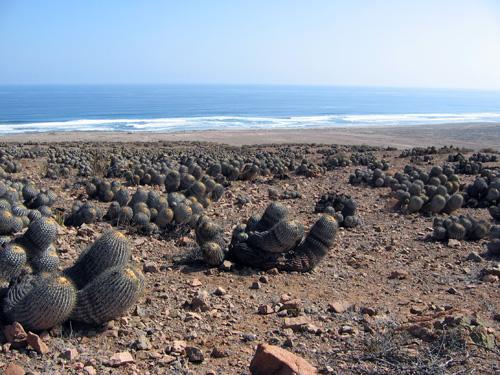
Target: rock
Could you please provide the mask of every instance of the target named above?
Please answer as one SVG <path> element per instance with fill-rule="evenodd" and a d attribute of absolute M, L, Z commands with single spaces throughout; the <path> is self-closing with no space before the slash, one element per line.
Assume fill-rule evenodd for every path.
<path fill-rule="evenodd" d="M 269 283 L 269 278 L 267 276 L 263 275 L 259 277 L 259 282 L 266 284 Z"/>
<path fill-rule="evenodd" d="M 77 349 L 73 348 L 67 348 L 61 353 L 61 357 L 69 361 L 73 361 L 78 358 L 79 354 Z"/>
<path fill-rule="evenodd" d="M 229 352 L 225 349 L 220 347 L 214 347 L 211 353 L 211 356 L 214 358 L 222 358 L 227 357 L 229 356 Z"/>
<path fill-rule="evenodd" d="M 214 294 L 218 296 L 222 296 L 226 294 L 227 293 L 225 289 L 221 287 L 217 287 L 217 288 L 214 292 Z"/>
<path fill-rule="evenodd" d="M 172 344 L 168 350 L 168 352 L 172 353 L 176 353 L 179 354 L 184 352 L 187 344 L 186 345 L 186 341 L 182 340 L 174 340 Z"/>
<path fill-rule="evenodd" d="M 446 291 L 450 294 L 454 294 L 452 295 L 458 294 L 458 293 L 457 289 L 456 289 L 452 287 L 450 288 Z"/>
<path fill-rule="evenodd" d="M 466 258 L 466 260 L 476 262 L 481 262 L 483 259 L 477 252 L 473 251 L 471 253 L 470 252 Z"/>
<path fill-rule="evenodd" d="M 189 361 L 193 363 L 200 363 L 204 361 L 204 357 L 203 353 L 199 348 L 195 347 L 186 347 L 185 351 Z"/>
<path fill-rule="evenodd" d="M 133 347 L 137 350 L 149 350 L 153 347 L 152 346 L 148 338 L 144 335 L 140 335 L 138 339 L 134 342 Z"/>
<path fill-rule="evenodd" d="M 299 299 L 292 299 L 283 303 L 283 304 L 280 308 L 280 310 L 297 310 L 301 309 L 302 305 L 302 301 Z"/>
<path fill-rule="evenodd" d="M 120 353 L 115 353 L 110 359 L 108 363 L 111 367 L 117 367 L 131 363 L 135 362 L 133 357 L 132 356 L 129 352 L 118 352 Z"/>
<path fill-rule="evenodd" d="M 202 286 L 202 282 L 199 279 L 195 278 L 194 279 L 193 278 L 189 284 L 189 285 L 193 287 L 197 287 Z"/>
<path fill-rule="evenodd" d="M 243 340 L 244 342 L 248 342 L 255 341 L 257 339 L 257 335 L 253 334 L 244 334 L 243 336 Z"/>
<path fill-rule="evenodd" d="M 27 334 L 21 324 L 17 322 L 15 322 L 10 325 L 5 326 L 3 331 L 6 339 L 9 343 L 17 343 L 17 344 L 25 342 L 27 338 Z"/>
<path fill-rule="evenodd" d="M 11 363 L 4 369 L 3 374 L 6 375 L 25 375 L 26 372 L 25 371 L 22 367 L 16 364 L 12 363 Z"/>
<path fill-rule="evenodd" d="M 276 268 L 271 268 L 273 269 L 269 269 L 267 272 L 267 274 L 272 275 L 277 275 L 279 274 L 279 270 Z"/>
<path fill-rule="evenodd" d="M 220 265 L 221 270 L 229 272 L 230 271 L 233 269 L 234 265 L 231 261 L 227 260 L 224 260 L 221 266 Z"/>
<path fill-rule="evenodd" d="M 335 301 L 337 302 L 332 302 L 328 304 L 328 311 L 330 311 L 334 313 L 338 313 L 339 314 L 344 312 L 348 310 L 351 306 L 351 305 L 349 302 L 345 301 Z"/>
<path fill-rule="evenodd" d="M 96 375 L 97 373 L 97 372 L 93 366 L 85 366 L 83 369 L 84 373 L 87 375 Z"/>
<path fill-rule="evenodd" d="M 159 269 L 156 263 L 152 262 L 146 262 L 143 267 L 143 271 L 146 273 L 155 273 L 159 272 Z"/>
<path fill-rule="evenodd" d="M 291 318 L 285 318 L 284 321 L 284 328 L 289 328 L 293 330 L 294 331 L 301 330 L 310 323 L 309 319 L 305 317 L 293 317 Z"/>
<path fill-rule="evenodd" d="M 495 275 L 491 274 L 486 274 L 482 277 L 482 281 L 490 283 L 496 283 L 499 279 L 499 277 Z"/>
<path fill-rule="evenodd" d="M 317 369 L 302 358 L 286 350 L 276 346 L 265 344 L 259 344 L 255 354 L 250 364 L 250 371 L 252 375 L 308 375 L 317 374 Z"/>
<path fill-rule="evenodd" d="M 274 310 L 272 306 L 270 305 L 260 305 L 258 308 L 258 313 L 262 315 L 266 315 L 274 313 Z"/>
<path fill-rule="evenodd" d="M 408 278 L 409 274 L 407 271 L 403 270 L 393 270 L 389 276 L 389 279 L 396 279 L 400 280 Z"/>
<path fill-rule="evenodd" d="M 37 353 L 41 354 L 45 354 L 49 352 L 49 348 L 43 341 L 39 336 L 31 332 L 28 332 L 27 338 L 26 340 L 29 346 L 31 346 Z"/>
<path fill-rule="evenodd" d="M 377 310 L 373 308 L 369 307 L 361 307 L 360 312 L 365 315 L 373 316 L 377 315 Z"/>
<path fill-rule="evenodd" d="M 255 289 L 253 290 L 261 289 L 261 285 L 258 281 L 254 281 L 250 287 L 250 289 Z"/>
<path fill-rule="evenodd" d="M 339 328 L 339 334 L 353 334 L 355 332 L 353 327 L 348 325 L 344 325 Z"/>
<path fill-rule="evenodd" d="M 449 239 L 447 243 L 447 246 L 452 248 L 456 248 L 460 247 L 460 241 L 459 241 L 455 239 Z"/>
<path fill-rule="evenodd" d="M 192 300 L 190 304 L 190 308 L 194 310 L 206 311 L 210 310 L 209 301 L 208 303 L 209 297 L 208 292 L 204 291 L 200 291 Z"/>

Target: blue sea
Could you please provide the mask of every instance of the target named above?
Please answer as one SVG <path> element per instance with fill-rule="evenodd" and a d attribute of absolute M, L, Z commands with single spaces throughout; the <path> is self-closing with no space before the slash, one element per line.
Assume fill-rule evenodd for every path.
<path fill-rule="evenodd" d="M 480 123 L 500 122 L 500 92 L 468 90 L 307 86 L 230 85 L 20 85 L 16 86 L 0 86 L 0 134 L 14 133 L 58 131 L 145 131 L 160 132 L 238 129 L 263 129 L 407 125 L 475 122 Z"/>

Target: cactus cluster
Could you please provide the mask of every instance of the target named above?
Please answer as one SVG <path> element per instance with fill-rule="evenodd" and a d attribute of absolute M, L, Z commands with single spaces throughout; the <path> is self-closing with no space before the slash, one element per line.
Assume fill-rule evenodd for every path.
<path fill-rule="evenodd" d="M 374 169 L 369 169 L 365 170 L 357 169 L 349 177 L 349 183 L 354 186 L 361 185 L 365 185 L 373 187 L 384 187 L 388 186 L 388 180 L 389 176 L 379 168 Z"/>
<path fill-rule="evenodd" d="M 433 239 L 440 241 L 446 241 L 449 239 L 461 240 L 476 241 L 485 238 L 488 234 L 491 226 L 483 220 L 479 220 L 469 216 L 460 216 L 450 216 L 446 218 L 435 218 L 433 222 Z"/>
<path fill-rule="evenodd" d="M 328 214 L 335 217 L 339 226 L 350 228 L 354 227 L 360 224 L 361 220 L 357 213 L 357 204 L 351 196 L 343 194 L 339 194 L 334 192 L 323 195 L 316 203 L 315 208 L 315 212 L 327 213 Z"/>
<path fill-rule="evenodd" d="M 317 177 L 325 173 L 325 168 L 322 167 L 314 163 L 310 162 L 305 159 L 303 159 L 299 166 L 295 169 L 295 174 L 303 176 L 310 178 L 313 177 Z"/>
<path fill-rule="evenodd" d="M 439 154 L 447 154 L 458 151 L 458 148 L 453 146 L 444 146 L 440 148 L 433 146 L 428 147 L 416 147 L 409 149 L 403 150 L 399 156 L 401 158 L 416 156 L 421 156 Z"/>
<path fill-rule="evenodd" d="M 45 189 L 41 191 L 31 183 L 14 182 L 7 180 L 0 182 L 0 235 L 11 235 L 19 232 L 24 228 L 28 226 L 30 222 L 44 216 L 51 216 L 52 212 L 50 206 L 56 201 L 56 195 L 50 190 Z"/>
<path fill-rule="evenodd" d="M 61 177 L 69 177 L 71 168 L 77 169 L 77 176 L 88 177 L 95 174 L 94 165 L 96 160 L 100 158 L 95 149 L 88 148 L 81 144 L 76 147 L 52 147 L 47 150 L 47 166 L 46 177 L 54 179 Z"/>
<path fill-rule="evenodd" d="M 473 182 L 465 187 L 464 191 L 465 205 L 472 208 L 486 208 L 491 207 L 491 211 L 493 218 L 497 213 L 497 207 L 500 202 L 500 177 L 489 177 L 491 178 L 480 177 L 476 178 Z"/>
<path fill-rule="evenodd" d="M 491 154 L 487 154 L 479 152 L 477 153 L 475 153 L 469 157 L 469 160 L 483 163 L 494 162 L 498 161 L 498 159 L 497 155 Z"/>
<path fill-rule="evenodd" d="M 261 217 L 253 216 L 244 224 L 240 224 L 234 229 L 229 249 L 225 257 L 241 265 L 262 269 L 276 268 L 283 271 L 289 271 L 306 272 L 312 270 L 326 255 L 333 244 L 338 226 L 336 219 L 329 215 L 322 215 L 305 235 L 303 224 L 288 218 L 288 212 L 285 207 L 277 203 L 271 203 Z M 213 259 L 221 260 L 221 256 Z"/>
<path fill-rule="evenodd" d="M 64 222 L 66 226 L 71 226 L 78 227 L 84 224 L 89 224 L 94 223 L 99 221 L 103 218 L 103 214 L 100 208 L 90 202 L 86 202 L 76 201 L 72 207 L 71 213 L 66 217 Z"/>
<path fill-rule="evenodd" d="M 460 186 L 458 178 L 451 170 L 435 166 L 428 173 L 416 167 L 407 165 L 402 173 L 398 172 L 392 177 L 388 181 L 394 195 L 402 208 L 406 209 L 410 213 L 414 213 L 419 212 L 426 215 L 438 214 L 442 212 L 447 213 L 451 213 L 462 207 L 464 199 L 462 195 L 458 193 Z"/>
<path fill-rule="evenodd" d="M 324 167 L 329 171 L 337 169 L 346 167 L 351 165 L 351 161 L 350 159 L 345 153 L 341 152 L 342 153 L 337 153 L 332 155 L 328 155 L 323 162 Z"/>
<path fill-rule="evenodd" d="M 366 166 L 370 169 L 375 170 L 373 169 L 389 170 L 390 164 L 385 160 L 378 160 L 374 154 L 370 152 L 358 153 L 360 152 L 356 152 L 351 155 L 351 160 L 353 165 L 358 166 Z"/>
<path fill-rule="evenodd" d="M 60 272 L 57 254 L 52 244 L 57 234 L 57 225 L 52 219 L 42 218 L 31 223 L 26 233 L 15 241 L 4 245 L 0 250 L 0 266 L 1 284 L 3 288 L 3 298 L 2 309 L 7 320 L 20 322 L 26 329 L 37 330 L 48 329 L 69 319 L 90 324 L 100 324 L 120 316 L 130 308 L 137 300 L 144 287 L 144 279 L 141 273 L 130 265 L 131 251 L 127 240 L 122 233 L 110 230 L 106 232 L 84 251 L 72 266 Z"/>
<path fill-rule="evenodd" d="M 216 266 L 222 264 L 226 256 L 228 250 L 227 245 L 224 239 L 224 231 L 222 227 L 212 221 L 207 216 L 201 215 L 195 227 L 196 240 L 201 250 L 205 262 L 211 266 Z"/>

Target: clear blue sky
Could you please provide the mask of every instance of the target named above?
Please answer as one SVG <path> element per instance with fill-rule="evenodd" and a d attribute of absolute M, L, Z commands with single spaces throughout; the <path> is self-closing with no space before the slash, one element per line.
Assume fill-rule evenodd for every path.
<path fill-rule="evenodd" d="M 386 0 L 301 0 L 157 0 L 0 0 L 0 84 L 23 83 L 254 83 L 403 86 L 481 88 L 500 89 L 500 0 Z"/>

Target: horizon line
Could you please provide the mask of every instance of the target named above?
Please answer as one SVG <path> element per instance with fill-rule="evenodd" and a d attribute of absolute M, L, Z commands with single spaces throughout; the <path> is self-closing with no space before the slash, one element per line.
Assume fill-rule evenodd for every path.
<path fill-rule="evenodd" d="M 101 82 L 97 83 L 88 82 L 84 83 L 62 83 L 0 83 L 0 87 L 11 86 L 263 86 L 286 87 L 297 87 L 352 88 L 397 89 L 435 90 L 477 91 L 500 92 L 500 88 L 479 88 L 444 86 L 416 86 L 378 85 L 345 84 L 313 83 L 214 83 L 187 83 L 174 83 L 162 82 L 158 83 L 146 82 L 134 82 L 128 83 L 124 82 L 106 83 Z"/>

